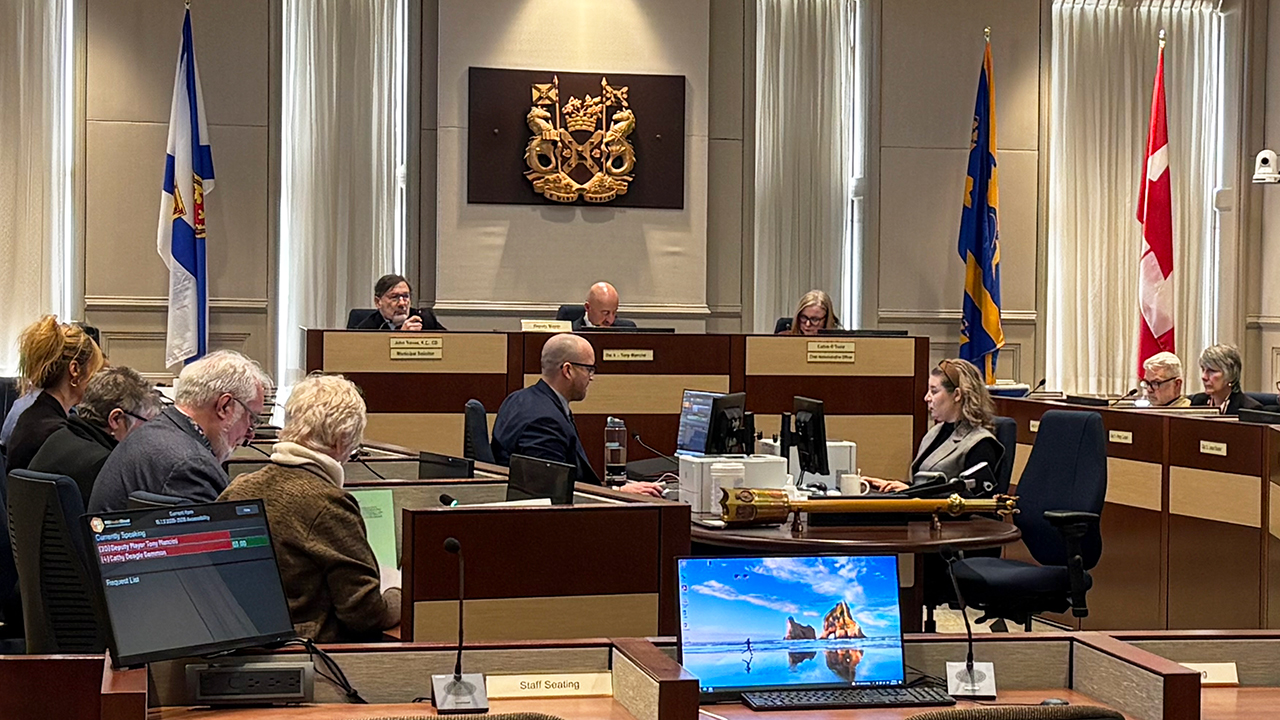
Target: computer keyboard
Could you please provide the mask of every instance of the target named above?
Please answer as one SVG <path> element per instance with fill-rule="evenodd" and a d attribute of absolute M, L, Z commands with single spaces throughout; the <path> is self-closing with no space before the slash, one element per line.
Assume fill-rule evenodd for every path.
<path fill-rule="evenodd" d="M 864 688 L 840 688 L 805 690 L 759 691 L 742 693 L 742 700 L 745 705 L 757 711 L 899 706 L 947 706 L 955 704 L 955 700 L 943 690 L 935 687 L 891 688 L 885 687 L 868 687 Z"/>

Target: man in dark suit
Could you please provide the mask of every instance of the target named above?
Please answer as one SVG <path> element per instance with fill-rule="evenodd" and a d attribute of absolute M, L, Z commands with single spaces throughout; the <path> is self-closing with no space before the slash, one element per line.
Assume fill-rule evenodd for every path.
<path fill-rule="evenodd" d="M 380 278 L 375 284 L 374 295 L 376 310 L 362 320 L 349 319 L 348 329 L 369 330 L 421 331 L 446 331 L 429 308 L 421 310 L 410 307 L 412 290 L 408 282 L 402 275 L 388 274 Z"/>
<path fill-rule="evenodd" d="M 606 282 L 599 282 L 591 287 L 584 303 L 584 316 L 574 320 L 571 327 L 575 332 L 589 329 L 593 327 L 637 327 L 633 321 L 618 318 L 617 313 L 619 298 L 617 291 L 612 285 Z"/>
<path fill-rule="evenodd" d="M 501 404 L 494 426 L 491 445 L 497 462 L 506 465 L 513 453 L 575 466 L 575 480 L 600 485 L 601 480 L 590 465 L 573 421 L 569 403 L 584 399 L 595 372 L 595 357 L 593 348 L 584 338 L 570 334 L 561 334 L 551 337 L 543 346 L 541 357 L 541 378 L 536 384 L 513 393 Z M 662 485 L 646 482 L 632 482 L 620 487 L 622 491 L 661 497 Z"/>

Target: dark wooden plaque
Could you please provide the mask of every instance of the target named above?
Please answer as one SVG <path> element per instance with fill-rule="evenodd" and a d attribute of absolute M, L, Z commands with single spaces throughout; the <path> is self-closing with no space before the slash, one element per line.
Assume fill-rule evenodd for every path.
<path fill-rule="evenodd" d="M 469 79 L 468 203 L 570 205 L 683 209 L 684 205 L 685 109 L 685 77 L 679 76 L 562 72 L 479 68 L 471 67 Z M 573 98 L 602 97 L 602 77 L 615 89 L 627 88 L 627 108 L 634 114 L 635 128 L 626 139 L 634 149 L 635 162 L 626 191 L 606 202 L 588 202 L 581 194 L 572 203 L 553 200 L 536 190 L 526 174 L 530 169 L 525 156 L 535 132 L 529 127 L 529 114 L 534 105 L 533 86 L 551 84 L 558 77 L 558 105 L 561 109 Z M 567 174 L 574 182 L 586 184 L 595 172 L 580 163 Z M 597 129 L 606 133 L 620 105 L 609 105 Z M 593 130 L 575 130 L 570 133 L 580 147 L 590 142 Z M 555 104 L 543 104 L 552 124 L 557 120 Z M 607 156 L 603 141 L 593 147 Z M 557 130 L 566 127 L 562 112 Z M 595 157 L 597 165 L 606 158 Z"/>

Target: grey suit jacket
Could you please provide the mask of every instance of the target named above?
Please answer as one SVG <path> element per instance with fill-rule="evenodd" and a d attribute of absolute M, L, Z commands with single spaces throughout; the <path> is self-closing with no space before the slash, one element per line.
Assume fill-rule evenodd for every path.
<path fill-rule="evenodd" d="M 193 421 L 174 407 L 168 407 L 153 419 L 143 424 L 126 437 L 109 456 L 93 486 L 88 507 L 88 512 L 107 512 L 127 509 L 128 495 L 136 490 L 184 498 L 196 503 L 213 502 L 228 485 L 229 478 L 215 457 L 212 447 Z"/>
<path fill-rule="evenodd" d="M 912 474 L 920 472 L 936 472 L 943 473 L 950 479 L 967 469 L 966 456 L 971 449 L 984 439 L 997 439 L 990 431 L 980 427 L 975 428 L 965 425 L 957 425 L 952 434 L 927 456 L 922 456 L 933 444 L 943 429 L 943 423 L 937 423 L 929 430 L 921 441 L 916 457 L 912 464 Z"/>

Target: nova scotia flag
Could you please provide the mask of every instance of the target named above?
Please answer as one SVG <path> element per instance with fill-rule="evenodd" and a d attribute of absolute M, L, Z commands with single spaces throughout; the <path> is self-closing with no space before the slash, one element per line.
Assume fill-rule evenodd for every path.
<path fill-rule="evenodd" d="M 169 296 L 166 357 L 166 366 L 197 360 L 207 352 L 208 324 L 208 290 L 207 281 L 204 195 L 214 188 L 214 171 L 198 71 L 193 46 L 189 9 L 185 17 L 174 85 L 158 233 L 157 250 L 169 270 Z"/>

